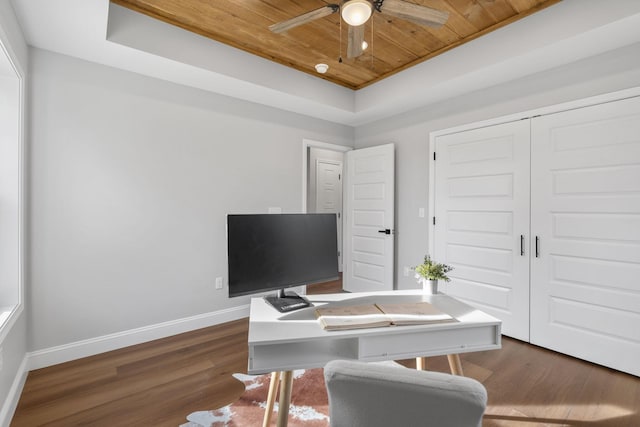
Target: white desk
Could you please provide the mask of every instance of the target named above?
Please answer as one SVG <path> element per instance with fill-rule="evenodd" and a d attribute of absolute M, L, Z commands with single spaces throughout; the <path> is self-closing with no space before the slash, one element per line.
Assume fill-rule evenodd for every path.
<path fill-rule="evenodd" d="M 286 426 L 291 389 L 291 370 L 323 367 L 329 361 L 339 359 L 370 361 L 392 360 L 426 356 L 451 355 L 449 361 L 455 373 L 463 373 L 453 365 L 459 366 L 458 353 L 497 349 L 501 348 L 501 321 L 487 314 L 444 294 L 428 295 L 416 290 L 406 291 L 312 295 L 307 297 L 315 306 L 288 313 L 280 313 L 269 305 L 261 298 L 252 298 L 251 303 L 248 343 L 249 347 L 249 359 L 248 372 L 255 375 L 273 371 L 272 382 L 273 388 L 268 399 L 268 405 L 273 404 L 278 378 L 282 384 L 280 392 L 280 408 L 277 426 Z M 459 322 L 424 325 L 388 327 L 334 331 L 324 331 L 314 314 L 315 307 L 327 304 L 354 305 L 381 302 L 390 303 L 413 302 L 427 301 L 442 311 L 455 317 Z M 271 410 L 268 406 L 264 422 L 269 420 Z"/>

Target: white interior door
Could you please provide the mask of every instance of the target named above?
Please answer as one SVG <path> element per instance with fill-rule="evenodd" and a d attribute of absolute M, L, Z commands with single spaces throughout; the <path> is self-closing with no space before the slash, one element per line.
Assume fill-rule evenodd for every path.
<path fill-rule="evenodd" d="M 343 289 L 352 292 L 393 290 L 394 266 L 394 144 L 380 146 L 350 151 L 346 154 L 345 199 L 344 258 Z"/>
<path fill-rule="evenodd" d="M 342 271 L 342 162 L 324 159 L 316 159 L 316 213 L 335 213 L 337 217 L 338 255 L 339 270 Z"/>
<path fill-rule="evenodd" d="M 506 335 L 525 340 L 529 339 L 529 260 L 526 248 L 529 232 L 529 190 L 530 128 L 529 121 L 519 121 L 436 137 L 435 193 L 434 260 L 452 265 L 454 269 L 450 274 L 451 282 L 442 284 L 442 291 L 459 298 L 503 320 L 502 332 Z"/>
<path fill-rule="evenodd" d="M 532 255 L 531 324 L 531 342 L 539 345 L 640 376 L 640 237 L 640 98 L 624 100 L 532 119 L 532 237 L 538 237 L 538 254 Z"/>

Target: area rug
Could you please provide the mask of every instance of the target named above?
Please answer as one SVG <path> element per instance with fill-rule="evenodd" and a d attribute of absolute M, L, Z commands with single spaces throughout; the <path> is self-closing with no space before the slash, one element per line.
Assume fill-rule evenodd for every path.
<path fill-rule="evenodd" d="M 245 391 L 238 401 L 219 409 L 199 411 L 190 414 L 186 417 L 189 422 L 179 426 L 182 427 L 250 427 L 262 425 L 271 375 L 265 375 L 253 376 L 241 374 L 233 374 L 234 377 L 245 384 Z M 328 427 L 328 402 L 322 369 L 310 369 L 293 371 L 293 384 L 288 427 Z M 272 417 L 272 426 L 277 418 L 278 404 L 276 400 Z"/>

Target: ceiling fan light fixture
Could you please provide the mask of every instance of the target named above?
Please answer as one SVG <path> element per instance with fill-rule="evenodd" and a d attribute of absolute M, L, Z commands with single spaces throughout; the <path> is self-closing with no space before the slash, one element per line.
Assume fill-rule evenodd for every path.
<path fill-rule="evenodd" d="M 346 23 L 352 26 L 359 26 L 364 24 L 370 17 L 372 13 L 372 6 L 370 2 L 366 0 L 349 0 L 342 6 L 341 15 Z"/>

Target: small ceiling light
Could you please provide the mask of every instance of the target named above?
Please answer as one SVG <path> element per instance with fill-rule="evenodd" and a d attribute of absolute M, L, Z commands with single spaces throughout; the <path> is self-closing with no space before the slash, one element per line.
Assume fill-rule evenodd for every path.
<path fill-rule="evenodd" d="M 367 42 L 363 40 L 362 45 L 362 50 L 366 50 L 368 48 L 368 44 Z"/>
<path fill-rule="evenodd" d="M 370 17 L 372 13 L 372 6 L 370 2 L 366 0 L 348 0 L 342 7 L 341 15 L 346 23 L 352 26 L 359 26 L 365 23 Z"/>
<path fill-rule="evenodd" d="M 326 73 L 329 67 L 328 65 L 323 63 L 320 63 L 315 65 L 315 68 L 318 73 L 322 74 Z"/>

